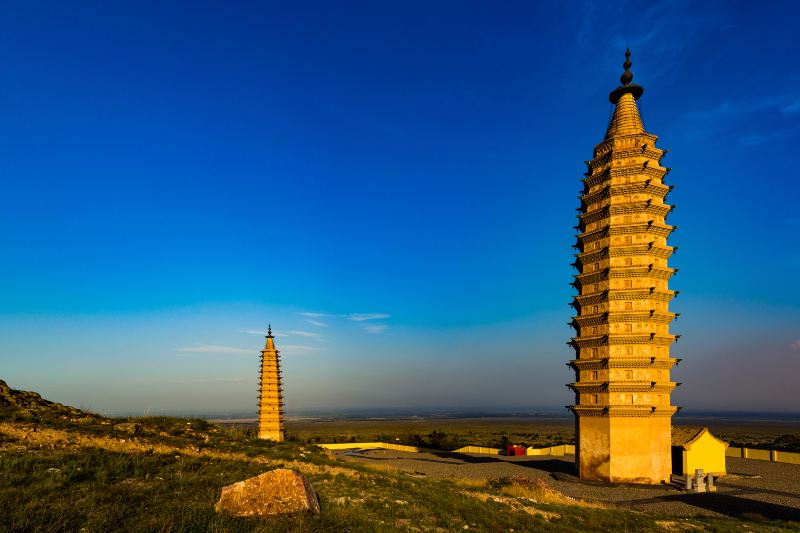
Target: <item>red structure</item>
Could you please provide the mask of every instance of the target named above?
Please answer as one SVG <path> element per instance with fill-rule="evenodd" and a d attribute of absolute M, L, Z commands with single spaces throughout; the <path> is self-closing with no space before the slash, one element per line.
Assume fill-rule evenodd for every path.
<path fill-rule="evenodd" d="M 526 456 L 526 451 L 525 447 L 518 445 L 512 445 L 510 444 L 506 446 L 505 455 L 510 456 Z"/>

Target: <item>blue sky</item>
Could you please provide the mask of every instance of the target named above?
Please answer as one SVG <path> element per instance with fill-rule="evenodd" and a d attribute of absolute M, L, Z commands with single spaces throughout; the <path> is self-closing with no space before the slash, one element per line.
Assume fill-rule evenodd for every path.
<path fill-rule="evenodd" d="M 283 349 L 288 410 L 368 406 L 486 406 L 555 407 L 570 403 L 567 348 L 574 216 L 584 161 L 602 138 L 611 108 L 606 95 L 617 85 L 626 44 L 631 47 L 635 81 L 646 87 L 640 106 L 646 127 L 669 152 L 673 192 L 677 277 L 670 283 L 682 293 L 672 308 L 682 314 L 672 330 L 683 335 L 672 353 L 685 359 L 673 376 L 684 384 L 673 397 L 685 409 L 800 410 L 793 377 L 800 371 L 800 266 L 797 168 L 792 155 L 800 138 L 800 48 L 794 28 L 800 9 L 796 2 L 373 2 L 329 3 L 14 2 L 7 5 L 0 24 L 3 82 L 0 86 L 0 240 L 0 377 L 14 387 L 35 389 L 56 400 L 108 412 L 246 411 L 254 408 L 260 334 L 271 321 Z"/>

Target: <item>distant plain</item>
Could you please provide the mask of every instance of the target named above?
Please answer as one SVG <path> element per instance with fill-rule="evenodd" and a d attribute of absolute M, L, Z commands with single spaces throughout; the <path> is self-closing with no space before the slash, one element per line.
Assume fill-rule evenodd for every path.
<path fill-rule="evenodd" d="M 307 443 L 389 441 L 416 445 L 425 444 L 444 449 L 450 445 L 454 448 L 462 445 L 499 446 L 505 441 L 527 445 L 541 447 L 574 442 L 574 423 L 572 417 L 544 416 L 484 416 L 468 417 L 446 416 L 394 416 L 381 417 L 307 416 L 289 416 L 285 422 L 288 439 Z M 675 416 L 673 425 L 691 425 L 708 426 L 715 435 L 735 446 L 800 451 L 800 417 L 789 414 L 727 414 L 691 416 Z M 246 428 L 255 426 L 255 419 L 214 420 L 223 425 Z M 440 446 L 429 437 L 435 433 Z"/>

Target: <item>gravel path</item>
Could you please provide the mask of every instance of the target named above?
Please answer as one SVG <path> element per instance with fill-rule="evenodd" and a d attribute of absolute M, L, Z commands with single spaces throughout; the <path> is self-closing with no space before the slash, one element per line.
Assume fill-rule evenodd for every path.
<path fill-rule="evenodd" d="M 570 497 L 611 503 L 619 508 L 686 516 L 704 514 L 800 521 L 800 465 L 796 465 L 727 457 L 728 476 L 717 481 L 718 491 L 714 493 L 690 494 L 672 486 L 608 485 L 582 482 L 574 477 L 573 456 L 538 456 L 512 457 L 471 454 L 435 453 L 410 453 L 386 450 L 352 450 L 338 452 L 337 456 L 346 461 L 358 461 L 387 466 L 432 479 L 463 478 L 483 480 L 503 476 L 516 476 L 546 480 L 550 486 Z"/>

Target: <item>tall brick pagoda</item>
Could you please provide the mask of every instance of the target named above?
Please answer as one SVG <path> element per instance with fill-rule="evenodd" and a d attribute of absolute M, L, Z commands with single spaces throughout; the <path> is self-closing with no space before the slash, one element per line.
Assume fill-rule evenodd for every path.
<path fill-rule="evenodd" d="M 280 364 L 280 354 L 275 346 L 270 324 L 266 338 L 265 348 L 261 352 L 261 372 L 259 394 L 258 425 L 258 438 L 267 439 L 281 443 L 284 439 L 283 401 Z"/>
<path fill-rule="evenodd" d="M 608 96 L 615 108 L 603 141 L 596 145 L 583 182 L 577 237 L 574 285 L 578 292 L 572 304 L 576 312 L 571 323 L 577 334 L 570 342 L 576 352 L 576 358 L 569 363 L 576 373 L 576 381 L 568 385 L 575 393 L 575 405 L 570 406 L 576 421 L 576 464 L 580 478 L 618 482 L 658 483 L 669 479 L 671 471 L 671 418 L 677 409 L 670 402 L 670 395 L 677 384 L 670 380 L 670 369 L 680 360 L 670 357 L 670 346 L 677 338 L 668 331 L 675 314 L 669 311 L 669 303 L 677 293 L 668 289 L 668 281 L 676 271 L 667 265 L 674 248 L 667 245 L 667 237 L 675 228 L 664 221 L 672 207 L 664 201 L 672 188 L 662 182 L 671 169 L 661 166 L 660 161 L 667 151 L 656 147 L 657 137 L 645 131 L 636 103 L 645 90 L 632 82 L 630 53 L 627 49 L 620 86 Z"/>

